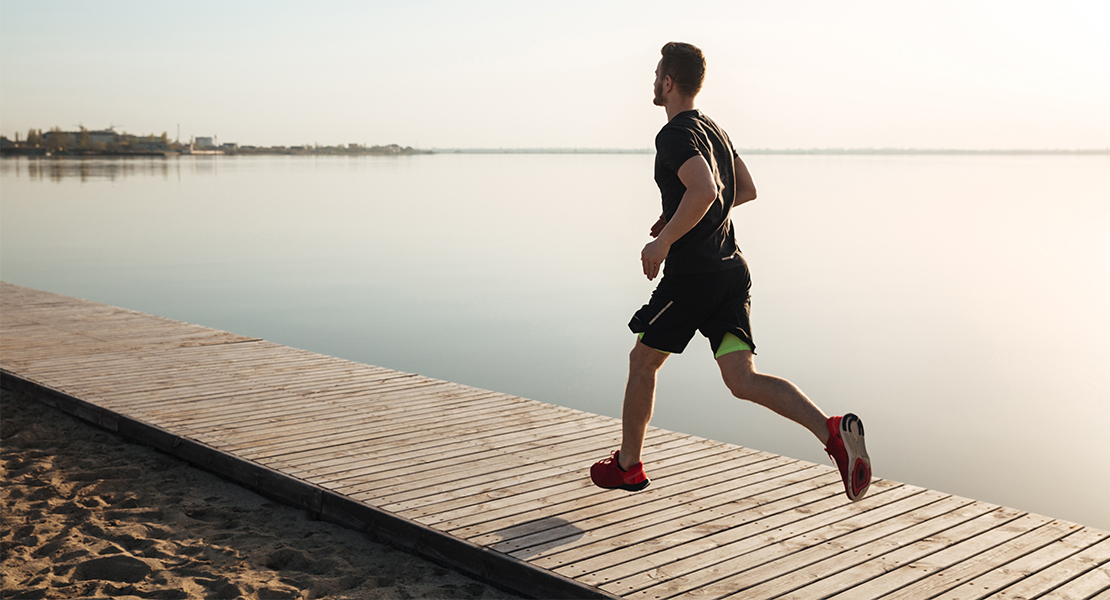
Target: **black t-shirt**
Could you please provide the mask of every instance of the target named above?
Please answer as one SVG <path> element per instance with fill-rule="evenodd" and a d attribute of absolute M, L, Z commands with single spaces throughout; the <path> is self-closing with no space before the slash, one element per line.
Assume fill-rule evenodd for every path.
<path fill-rule="evenodd" d="M 669 220 L 675 215 L 686 189 L 678 176 L 678 170 L 690 158 L 700 154 L 709 165 L 716 184 L 717 197 L 704 217 L 688 232 L 672 244 L 664 266 L 664 274 L 696 273 L 717 271 L 741 266 L 742 260 L 729 215 L 735 193 L 734 160 L 737 156 L 726 133 L 710 119 L 698 110 L 681 112 L 668 122 L 656 136 L 655 180 L 661 191 L 664 216 Z"/>

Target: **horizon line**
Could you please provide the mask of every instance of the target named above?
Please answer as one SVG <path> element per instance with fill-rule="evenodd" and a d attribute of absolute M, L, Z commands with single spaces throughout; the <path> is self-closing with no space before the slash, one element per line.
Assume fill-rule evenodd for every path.
<path fill-rule="evenodd" d="M 1072 154 L 1095 155 L 1110 154 L 1110 147 L 1102 148 L 1073 149 L 1047 148 L 997 149 L 908 148 L 736 148 L 737 152 L 743 154 Z M 655 153 L 655 149 L 647 148 L 554 147 L 500 147 L 446 148 L 430 147 L 424 149 L 436 153 L 518 153 L 553 154 L 574 153 L 587 154 L 610 153 L 645 154 Z"/>

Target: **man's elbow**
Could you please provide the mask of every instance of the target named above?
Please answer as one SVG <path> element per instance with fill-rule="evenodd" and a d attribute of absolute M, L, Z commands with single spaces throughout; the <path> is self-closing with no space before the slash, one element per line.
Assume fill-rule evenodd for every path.
<path fill-rule="evenodd" d="M 753 187 L 738 190 L 735 196 L 734 205 L 738 205 L 757 199 L 757 190 Z"/>

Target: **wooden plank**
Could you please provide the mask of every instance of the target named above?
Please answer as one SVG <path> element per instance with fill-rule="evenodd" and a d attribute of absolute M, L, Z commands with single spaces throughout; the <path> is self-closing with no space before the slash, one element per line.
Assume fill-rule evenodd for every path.
<path fill-rule="evenodd" d="M 518 474 L 535 475 L 548 470 L 563 472 L 567 469 L 580 470 L 583 461 L 597 454 L 599 448 L 605 448 L 605 441 L 594 437 L 586 437 L 578 444 L 566 444 L 559 450 L 535 452 L 517 439 L 517 450 L 511 454 L 504 448 L 490 448 L 484 444 L 480 445 L 483 449 L 463 460 L 435 461 L 417 473 L 407 473 L 402 469 L 392 469 L 375 473 L 376 481 L 342 489 L 356 489 L 363 494 L 375 494 L 385 498 L 394 498 L 398 496 L 420 497 L 419 493 L 428 482 L 464 485 L 473 485 L 475 480 L 488 480 L 496 484 L 511 480 Z M 573 432 L 573 429 L 562 428 L 559 433 Z M 500 457 L 509 461 L 496 460 Z M 412 496 L 413 490 L 419 494 Z"/>
<path fill-rule="evenodd" d="M 917 590 L 911 594 L 908 590 L 901 590 L 891 595 L 892 598 L 910 598 L 919 593 L 934 594 L 943 591 L 949 591 L 964 584 L 968 581 L 993 570 L 1000 569 L 1023 557 L 1031 552 L 1056 541 L 1073 532 L 1076 525 L 1063 521 L 1052 521 L 1039 526 L 1033 526 L 1030 530 L 989 549 L 979 553 L 970 559 L 949 567 L 942 572 L 943 576 L 934 576 L 916 586 Z M 1047 521 L 1046 517 L 1030 517 L 1031 524 Z"/>
<path fill-rule="evenodd" d="M 680 501 L 676 497 L 684 494 L 676 494 L 671 496 L 659 496 L 636 506 L 634 510 L 612 511 L 607 506 L 595 504 L 581 507 L 558 516 L 573 523 L 575 535 L 583 538 L 602 528 L 623 523 L 633 516 L 641 519 L 644 531 L 653 527 L 668 527 L 681 516 L 681 511 L 677 505 Z M 538 552 L 552 547 L 552 542 L 558 542 L 557 546 L 565 549 L 566 545 L 562 540 L 567 537 L 567 527 L 539 528 L 530 523 L 511 526 L 472 540 L 487 545 L 493 549 L 520 556 L 532 556 Z M 767 469 L 719 483 L 713 487 L 722 494 L 743 495 L 745 487 L 762 483 L 777 486 L 785 484 L 783 478 L 805 470 L 797 461 L 782 459 L 781 463 Z M 590 542 L 596 543 L 597 534 L 589 536 Z"/>
<path fill-rule="evenodd" d="M 904 566 L 954 544 L 992 529 L 1021 516 L 1018 511 L 1001 510 L 996 506 L 981 502 L 972 501 L 956 510 L 926 522 L 923 527 L 935 528 L 936 532 L 914 540 L 917 530 L 908 530 L 901 535 L 882 540 L 860 549 L 865 555 L 858 561 L 850 561 L 834 566 L 842 568 L 836 573 L 831 568 L 827 574 L 816 580 L 811 577 L 825 566 L 819 563 L 816 569 L 799 573 L 802 585 L 781 597 L 798 600 L 825 598 L 834 593 L 847 592 L 846 597 L 856 597 L 851 591 L 855 586 L 885 573 Z"/>
<path fill-rule="evenodd" d="M 624 493 L 613 499 L 614 492 L 605 493 L 590 485 L 584 471 L 590 462 L 584 460 L 572 466 L 568 474 L 587 484 L 545 499 L 548 504 L 559 504 L 558 510 L 545 510 L 546 515 L 572 519 L 577 515 L 596 514 L 598 507 L 617 513 L 627 509 L 629 503 L 646 503 L 657 497 L 666 497 L 682 491 L 682 486 L 668 486 L 663 482 L 677 474 L 690 477 L 709 476 L 719 471 L 722 462 L 731 458 L 737 459 L 741 457 L 754 463 L 764 457 L 750 450 L 737 450 L 709 445 L 679 446 L 664 452 L 653 451 L 653 488 L 650 493 L 631 495 Z M 532 529 L 521 525 L 521 514 L 518 507 L 512 514 L 502 516 L 495 512 L 484 512 L 443 522 L 439 526 L 455 535 L 480 543 L 492 543 L 531 533 Z M 528 540 L 537 544 L 546 541 L 542 538 Z"/>
<path fill-rule="evenodd" d="M 435 485 L 411 486 L 402 481 L 397 481 L 392 485 L 364 491 L 354 488 L 349 492 L 344 492 L 355 498 L 365 500 L 373 500 L 376 505 L 393 506 L 403 503 L 410 505 L 439 501 L 446 497 L 460 497 L 493 487 L 499 487 L 518 474 L 525 475 L 534 470 L 534 466 L 526 464 L 506 469 L 501 464 L 492 464 L 479 467 L 452 475 Z M 579 465 L 567 472 L 573 474 L 581 480 L 588 482 L 583 476 L 583 470 L 589 465 Z M 677 460 L 676 456 L 662 458 L 658 464 L 669 464 Z M 683 455 L 686 459 L 691 456 L 702 456 L 703 454 L 692 453 Z M 704 452 L 720 452 L 720 449 L 711 449 Z M 467 537 L 461 532 L 453 532 L 461 537 Z"/>
<path fill-rule="evenodd" d="M 301 432 L 325 431 L 339 427 L 354 427 L 361 423 L 389 423 L 403 421 L 418 423 L 436 413 L 436 407 L 417 404 L 411 407 L 367 401 L 359 402 L 341 402 L 296 397 L 271 400 L 250 396 L 243 400 L 237 399 L 235 404 L 244 410 L 245 414 L 236 411 L 226 412 L 215 405 L 208 405 L 194 410 L 194 419 L 168 419 L 156 412 L 159 422 L 205 433 L 214 439 L 225 440 L 230 450 L 241 444 L 244 452 L 269 452 L 268 447 L 280 447 L 284 438 L 276 436 L 272 428 L 290 423 L 297 423 Z M 483 407 L 511 408 L 501 397 L 476 394 L 472 397 L 442 398 L 443 405 L 438 414 L 465 415 L 480 412 Z"/>
<path fill-rule="evenodd" d="M 856 547 L 850 547 L 851 536 L 845 536 L 789 557 L 776 565 L 779 572 L 756 583 L 761 574 L 754 570 L 731 580 L 719 582 L 716 586 L 729 585 L 745 598 L 777 598 L 796 597 L 799 590 L 824 596 L 840 590 L 846 582 L 835 577 L 861 564 L 872 563 L 909 545 L 932 540 L 932 536 L 942 535 L 945 531 L 973 520 L 993 511 L 997 507 L 956 497 L 950 497 L 904 517 L 891 520 L 881 526 L 890 530 Z M 798 567 L 789 572 L 791 563 L 796 563 Z M 760 569 L 769 572 L 766 565 Z M 815 557 L 820 560 L 808 562 Z"/>
<path fill-rule="evenodd" d="M 585 480 L 581 473 L 564 469 L 566 464 L 554 462 L 545 469 L 541 469 L 504 481 L 504 485 L 487 489 L 462 497 L 440 499 L 434 502 L 404 502 L 382 507 L 423 523 L 434 524 L 439 528 L 449 527 L 444 522 L 451 522 L 456 528 L 489 520 L 528 513 L 551 506 L 554 498 L 560 494 L 576 490 L 591 489 L 592 484 Z M 689 453 L 706 445 L 705 441 L 689 436 L 663 433 L 649 434 L 648 441 L 657 452 L 685 449 Z M 600 435 L 596 447 L 603 449 L 612 447 L 612 441 Z"/>
<path fill-rule="evenodd" d="M 418 415 L 411 420 L 393 415 L 383 415 L 371 410 L 328 411 L 326 407 L 309 407 L 268 415 L 263 419 L 252 419 L 248 422 L 204 427 L 191 427 L 198 437 L 203 437 L 231 451 L 238 451 L 251 458 L 260 460 L 272 457 L 284 457 L 290 460 L 300 460 L 295 456 L 322 448 L 371 443 L 380 438 L 421 431 L 421 423 L 443 427 L 441 418 L 438 423 L 435 417 Z M 482 413 L 480 404 L 471 412 L 459 414 L 459 423 L 484 423 L 490 420 Z M 298 425 L 298 418 L 303 419 L 303 425 Z"/>
<path fill-rule="evenodd" d="M 849 564 L 852 558 L 861 552 L 861 548 L 872 547 L 886 538 L 899 537 L 916 538 L 923 535 L 921 530 L 929 530 L 928 522 L 966 505 L 967 500 L 943 497 L 912 510 L 879 520 L 856 520 L 848 529 L 849 520 L 815 534 L 792 539 L 783 546 L 773 559 L 754 566 L 747 566 L 740 572 L 700 588 L 697 592 L 718 597 L 771 598 L 790 591 L 830 571 L 835 573 L 840 565 Z M 748 556 L 755 563 L 764 558 L 769 552 L 763 551 Z M 923 500 L 926 495 L 918 495 L 915 500 Z"/>
<path fill-rule="evenodd" d="M 464 460 L 489 459 L 526 452 L 535 453 L 547 445 L 552 447 L 543 454 L 553 457 L 574 447 L 576 442 L 594 440 L 598 431 L 609 428 L 609 423 L 588 419 L 584 422 L 577 421 L 561 426 L 552 424 L 550 429 L 541 432 L 531 429 L 522 431 L 515 428 L 505 428 L 489 436 L 475 439 L 465 438 L 444 443 L 441 436 L 426 436 L 418 439 L 408 438 L 406 446 L 397 448 L 387 445 L 375 445 L 372 451 L 359 454 L 356 461 L 350 457 L 314 461 L 290 466 L 290 471 L 318 484 L 339 485 L 354 485 L 364 478 L 371 477 L 378 473 L 397 469 L 412 470 L 427 468 L 438 463 L 449 464 Z M 537 433 L 542 434 L 543 443 L 537 441 Z"/>
<path fill-rule="evenodd" d="M 1080 575 L 1074 579 L 1051 591 L 1049 595 L 1054 598 L 1077 599 L 1104 600 L 1110 593 L 1110 565 L 1103 564 Z"/>
<path fill-rule="evenodd" d="M 734 574 L 775 559 L 837 535 L 905 513 L 940 500 L 945 495 L 912 486 L 898 485 L 869 495 L 858 503 L 850 504 L 838 498 L 836 504 L 816 513 L 796 513 L 780 520 L 784 522 L 774 529 L 767 529 L 768 523 L 757 521 L 738 524 L 707 536 L 713 543 L 706 549 L 706 542 L 698 543 L 697 552 L 665 550 L 658 555 L 623 563 L 602 571 L 575 578 L 587 582 L 594 581 L 598 587 L 625 597 L 640 598 L 668 597 L 708 585 Z"/>
<path fill-rule="evenodd" d="M 375 483 L 375 477 L 390 478 L 404 472 L 400 465 L 392 464 L 383 465 L 381 470 L 371 471 L 372 465 L 365 464 L 359 470 L 361 474 L 356 478 L 346 477 L 337 479 L 333 476 L 306 476 L 305 479 L 328 489 L 336 489 L 343 485 L 348 485 L 352 483 Z M 553 454 L 553 460 L 567 460 L 565 456 L 579 456 L 592 450 L 596 451 L 597 443 L 587 438 L 583 438 L 576 444 L 572 443 L 564 446 L 557 454 Z M 425 459 L 430 468 L 444 464 L 444 461 L 439 461 L 430 456 Z M 479 453 L 473 452 L 469 455 L 464 455 L 462 459 L 477 459 Z M 421 473 L 411 469 L 408 473 Z M 479 448 L 472 445 L 470 451 Z M 533 478 L 538 475 L 536 473 L 532 473 Z M 467 464 L 465 461 L 459 464 Z"/>
<path fill-rule="evenodd" d="M 974 566 L 981 557 L 991 558 L 991 551 L 1020 536 L 1050 523 L 1051 519 L 1042 516 L 1025 514 L 1009 509 L 1001 509 L 994 514 L 1001 516 L 1018 515 L 992 529 L 949 545 L 933 553 L 880 575 L 832 598 L 848 598 L 890 596 L 921 597 L 927 594 L 935 595 L 946 591 L 947 574 L 937 577 L 937 574 L 966 562 Z M 999 565 L 984 561 L 993 566 Z"/>
<path fill-rule="evenodd" d="M 689 486 L 682 483 L 663 484 L 658 477 L 653 482 L 655 489 L 648 493 L 637 494 L 632 498 L 610 498 L 613 494 L 598 493 L 595 503 L 578 505 L 571 511 L 560 514 L 585 532 L 634 517 L 649 517 L 643 526 L 650 526 L 658 517 L 656 513 L 682 502 L 733 492 L 750 484 L 776 480 L 781 477 L 805 470 L 805 465 L 796 460 L 783 457 L 768 457 L 752 451 L 738 451 L 734 453 L 721 453 L 716 449 L 710 448 L 703 453 L 686 456 L 683 467 L 698 478 L 697 486 Z M 499 528 L 489 541 L 496 550 L 510 553 L 545 542 L 542 536 L 535 539 L 535 528 L 529 524 Z M 479 530 L 473 526 L 459 530 L 474 534 Z M 720 464 L 736 465 L 731 469 L 721 470 Z M 481 536 L 472 540 L 482 542 Z"/>
<path fill-rule="evenodd" d="M 556 424 L 545 425 L 545 430 L 508 425 L 486 431 L 473 437 L 454 438 L 445 442 L 443 436 L 422 431 L 418 434 L 403 435 L 399 438 L 382 436 L 364 440 L 359 444 L 348 444 L 326 455 L 298 455 L 294 461 L 283 455 L 275 457 L 288 465 L 289 470 L 313 479 L 322 478 L 336 485 L 356 485 L 360 478 L 399 468 L 413 470 L 437 463 L 448 463 L 481 458 L 492 459 L 498 456 L 494 451 L 502 454 L 515 448 L 536 448 L 533 436 L 540 435 L 567 442 L 586 437 L 599 430 L 605 425 L 585 420 L 562 425 Z"/>
<path fill-rule="evenodd" d="M 283 455 L 263 461 L 280 463 L 303 478 L 336 490 L 368 485 L 406 473 L 420 472 L 413 466 L 418 464 L 428 470 L 439 468 L 459 468 L 477 460 L 489 461 L 505 454 L 505 450 L 494 448 L 490 440 L 496 440 L 508 434 L 516 434 L 515 438 L 510 437 L 506 443 L 521 443 L 527 433 L 556 435 L 575 431 L 573 426 L 552 423 L 545 429 L 522 430 L 518 427 L 508 426 L 490 430 L 480 439 L 463 438 L 458 445 L 450 446 L 450 459 L 444 459 L 436 450 L 436 445 L 442 445 L 443 435 L 411 437 L 403 436 L 399 442 L 395 437 L 383 437 L 367 442 L 352 443 L 335 450 L 325 449 L 317 455 L 299 455 L 299 464 L 291 465 Z M 313 458 L 332 460 L 338 452 L 342 452 L 347 463 L 342 467 L 333 466 L 317 469 Z M 394 456 L 400 453 L 408 453 L 408 460 L 396 461 Z M 343 474 L 334 475 L 337 470 Z"/>
<path fill-rule="evenodd" d="M 361 393 L 352 395 L 351 391 L 338 389 L 302 388 L 292 385 L 284 385 L 280 387 L 253 387 L 235 390 L 235 383 L 214 382 L 207 378 L 205 385 L 216 386 L 207 392 L 198 392 L 197 386 L 182 386 L 172 395 L 168 397 L 164 394 L 145 394 L 137 401 L 121 407 L 119 402 L 113 402 L 114 407 L 135 411 L 153 411 L 157 414 L 162 414 L 160 407 L 173 406 L 178 413 L 184 415 L 203 412 L 204 416 L 228 413 L 240 417 L 238 408 L 252 401 L 263 402 L 277 411 L 288 405 L 299 406 L 319 405 L 336 406 L 349 406 L 367 409 L 388 404 L 390 409 L 401 411 L 459 395 L 445 388 L 441 395 L 421 398 L 397 398 L 387 394 L 396 389 L 411 389 L 411 386 L 374 381 L 366 381 L 361 387 Z M 192 427 L 203 425 L 203 420 L 175 417 L 170 412 L 167 421 L 179 418 L 182 423 L 188 422 Z M 226 419 L 214 421 L 226 424 Z"/>
<path fill-rule="evenodd" d="M 477 482 L 468 487 L 455 488 L 450 494 L 434 495 L 413 495 L 380 499 L 375 504 L 385 510 L 400 514 L 433 507 L 440 509 L 446 506 L 473 505 L 475 498 L 495 497 L 488 507 L 480 512 L 479 520 L 487 520 L 509 516 L 531 511 L 539 507 L 555 505 L 567 499 L 574 499 L 596 490 L 580 468 L 574 469 L 554 467 L 540 471 L 531 470 L 512 477 L 505 477 L 486 484 Z M 694 452 L 705 445 L 692 438 L 667 432 L 649 432 L 648 439 L 653 445 L 665 440 L 672 443 L 659 444 L 660 452 L 674 453 L 674 457 Z M 497 498 L 498 491 L 510 491 L 506 498 Z"/>
<path fill-rule="evenodd" d="M 488 412 L 477 409 L 447 421 L 433 416 L 411 420 L 378 419 L 375 427 L 353 431 L 340 428 L 340 432 L 332 436 L 320 436 L 317 441 L 293 449 L 283 446 L 254 445 L 259 441 L 252 437 L 237 436 L 224 447 L 231 449 L 240 449 L 242 454 L 256 460 L 275 458 L 285 461 L 300 460 L 297 455 L 327 447 L 344 455 L 361 455 L 367 448 L 387 443 L 398 449 L 411 443 L 417 443 L 431 436 L 441 436 L 447 432 L 464 432 L 469 437 L 484 437 L 508 430 L 515 431 L 537 427 L 536 423 L 546 423 L 553 428 L 560 425 L 549 421 L 536 414 L 533 407 L 522 406 L 511 411 L 502 408 L 502 414 L 513 417 L 513 422 L 502 419 L 491 419 Z M 333 425 L 325 422 L 319 426 L 328 432 Z"/>
<path fill-rule="evenodd" d="M 78 378 L 74 381 L 89 391 L 110 391 L 121 408 L 149 404 L 151 400 L 165 401 L 171 399 L 174 391 L 183 390 L 188 394 L 196 394 L 195 387 L 206 387 L 223 390 L 225 396 L 233 396 L 238 390 L 274 389 L 275 374 L 256 373 L 247 375 L 234 372 L 218 372 L 199 366 L 167 363 L 163 369 L 150 368 L 141 380 L 134 380 L 128 384 L 120 383 L 121 376 L 126 377 L 126 373 L 118 373 L 108 377 Z"/>
<path fill-rule="evenodd" d="M 254 387 L 236 390 L 222 382 L 212 382 L 209 377 L 205 384 L 212 388 L 205 391 L 195 386 L 182 386 L 179 392 L 170 397 L 162 395 L 148 396 L 121 408 L 133 411 L 148 411 L 159 416 L 168 423 L 187 424 L 192 427 L 202 427 L 209 422 L 230 425 L 225 415 L 240 423 L 248 422 L 242 416 L 242 409 L 260 402 L 267 410 L 281 411 L 290 406 L 301 407 L 317 406 L 338 407 L 353 407 L 364 410 L 401 412 L 439 401 L 449 405 L 445 400 L 463 396 L 459 394 L 445 394 L 419 399 L 407 400 L 381 397 L 381 393 L 390 391 L 396 385 L 383 381 L 367 380 L 354 392 L 344 389 L 330 389 L 283 384 L 272 387 Z M 174 411 L 164 411 L 163 406 L 172 406 Z"/>
<path fill-rule="evenodd" d="M 1104 531 L 1084 529 L 1101 540 L 1046 568 L 1030 574 L 1014 584 L 991 596 L 1000 600 L 1019 600 L 1039 597 L 1050 592 L 1082 574 L 1110 562 L 1110 536 Z M 1073 541 L 1070 537 L 1061 542 L 1073 547 L 1080 547 L 1086 538 L 1077 538 Z"/>
<path fill-rule="evenodd" d="M 1053 541 L 1033 551 L 970 580 L 936 597 L 936 600 L 955 600 L 975 598 L 985 598 L 1057 563 L 1064 557 L 1072 555 L 1083 549 L 1106 538 L 1105 532 L 1094 531 L 1085 529 L 1078 525 L 1062 522 L 1052 524 L 1065 532 L 1064 537 Z"/>
<path fill-rule="evenodd" d="M 722 531 L 788 512 L 797 520 L 809 512 L 838 504 L 841 492 L 839 477 L 835 481 L 827 474 L 808 467 L 766 480 L 756 481 L 704 498 L 693 496 L 693 492 L 687 492 L 672 498 L 664 510 L 645 515 L 635 511 L 626 511 L 629 515 L 586 532 L 583 538 L 572 543 L 547 546 L 535 546 L 513 553 L 517 556 L 528 555 L 534 564 L 574 576 L 600 571 L 618 564 L 637 561 L 647 552 L 654 553 L 664 547 L 674 557 L 689 556 L 717 545 L 717 541 L 709 537 Z M 717 485 L 707 490 L 711 492 L 722 486 Z"/>
<path fill-rule="evenodd" d="M 45 376 L 63 375 L 67 378 L 76 376 L 85 379 L 91 384 L 118 376 L 114 371 L 127 371 L 156 369 L 181 370 L 194 373 L 201 372 L 216 376 L 226 373 L 226 377 L 243 378 L 263 370 L 239 364 L 238 355 L 253 356 L 258 359 L 265 359 L 266 371 L 287 374 L 310 374 L 326 370 L 330 365 L 335 370 L 360 371 L 345 363 L 286 352 L 279 348 L 267 348 L 263 342 L 253 342 L 233 345 L 207 346 L 203 352 L 187 352 L 181 349 L 155 351 L 138 349 L 134 350 L 104 349 L 94 355 L 74 357 L 66 360 L 55 357 L 34 362 L 35 372 Z M 142 381 L 135 381 L 120 390 L 141 390 Z"/>

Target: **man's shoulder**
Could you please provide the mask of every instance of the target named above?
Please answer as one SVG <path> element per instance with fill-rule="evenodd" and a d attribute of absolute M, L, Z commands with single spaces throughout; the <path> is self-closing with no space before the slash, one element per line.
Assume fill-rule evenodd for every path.
<path fill-rule="evenodd" d="M 700 122 L 706 119 L 700 110 L 683 111 L 672 118 L 662 127 L 661 132 L 671 130 L 686 130 L 695 129 L 700 126 Z"/>
<path fill-rule="evenodd" d="M 666 138 L 707 137 L 715 135 L 728 138 L 726 132 L 714 121 L 699 110 L 692 110 L 678 114 L 664 125 L 657 135 L 655 139 Z"/>
<path fill-rule="evenodd" d="M 669 120 L 660 130 L 656 136 L 656 142 L 657 146 L 664 145 L 668 143 L 681 143 L 695 138 L 703 127 L 698 122 L 699 111 L 686 111 Z"/>
<path fill-rule="evenodd" d="M 731 141 L 725 130 L 709 117 L 699 110 L 682 112 L 666 124 L 657 136 L 657 146 L 661 140 L 694 140 L 699 146 L 704 145 L 706 149 L 711 151 L 722 148 L 735 153 Z"/>
<path fill-rule="evenodd" d="M 655 137 L 655 141 L 657 146 L 681 142 L 693 138 L 693 131 L 687 128 L 679 127 L 673 127 L 669 123 L 659 131 Z"/>

